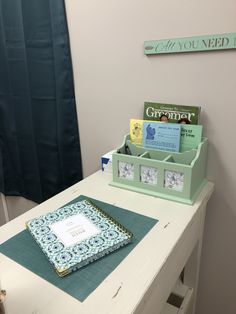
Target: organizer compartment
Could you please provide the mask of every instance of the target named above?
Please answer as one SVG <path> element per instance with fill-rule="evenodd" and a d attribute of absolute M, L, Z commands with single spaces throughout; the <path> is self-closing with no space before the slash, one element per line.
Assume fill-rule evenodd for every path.
<path fill-rule="evenodd" d="M 179 153 L 172 153 L 143 147 L 135 144 L 130 141 L 130 136 L 126 135 L 122 144 L 113 154 L 112 159 L 113 179 L 110 185 L 131 190 L 142 193 L 164 198 L 189 204 L 193 204 L 198 194 L 202 187 L 207 181 L 205 176 L 207 153 L 207 138 L 203 138 L 201 142 L 196 149 Z"/>

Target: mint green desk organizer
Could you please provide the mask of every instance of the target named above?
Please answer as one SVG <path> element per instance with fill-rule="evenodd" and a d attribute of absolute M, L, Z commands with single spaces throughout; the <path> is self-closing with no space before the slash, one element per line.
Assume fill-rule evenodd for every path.
<path fill-rule="evenodd" d="M 197 148 L 179 153 L 175 153 L 146 148 L 135 144 L 130 141 L 130 136 L 126 134 L 122 146 L 113 153 L 112 157 L 113 179 L 110 185 L 150 195 L 184 203 L 193 204 L 200 191 L 207 181 L 205 177 L 207 156 L 207 138 L 202 138 L 202 141 Z"/>

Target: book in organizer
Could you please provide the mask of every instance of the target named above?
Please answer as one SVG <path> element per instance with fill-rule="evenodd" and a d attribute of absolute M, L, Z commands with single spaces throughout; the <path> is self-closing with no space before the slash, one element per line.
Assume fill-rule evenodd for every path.
<path fill-rule="evenodd" d="M 142 142 L 144 147 L 155 148 L 161 150 L 173 152 L 179 152 L 180 148 L 180 143 L 181 125 L 177 124 L 161 123 L 148 121 L 145 121 L 143 125 L 143 142 Z"/>
<path fill-rule="evenodd" d="M 170 104 L 151 102 L 145 102 L 144 105 L 143 119 L 146 120 L 161 121 L 162 117 L 163 117 L 169 121 L 167 122 L 174 123 L 181 123 L 181 120 L 183 123 L 192 124 L 199 124 L 200 114 L 201 110 L 201 106 L 188 106 L 184 105 Z"/>
<path fill-rule="evenodd" d="M 130 138 L 133 143 L 140 145 L 142 145 L 143 131 L 143 126 L 144 120 L 138 119 L 130 119 Z"/>
<path fill-rule="evenodd" d="M 155 148 L 162 150 L 178 152 L 178 151 L 182 152 L 187 151 L 192 149 L 196 149 L 202 140 L 202 136 L 203 126 L 201 125 L 163 123 L 156 121 L 148 121 L 137 119 L 130 119 L 130 139 L 132 143 L 136 144 L 140 144 L 146 147 Z M 141 130 L 139 133 L 138 131 L 138 136 L 134 135 L 134 127 L 138 125 Z M 180 134 L 179 133 L 179 128 L 181 129 Z"/>
<path fill-rule="evenodd" d="M 116 250 L 129 243 L 132 239 L 132 233 L 123 226 L 104 211 L 88 199 L 76 202 L 30 220 L 26 224 L 26 226 L 33 237 L 56 271 L 58 275 L 62 277 Z"/>
<path fill-rule="evenodd" d="M 182 152 L 187 151 L 192 149 L 196 149 L 201 142 L 202 140 L 202 136 L 203 126 L 201 125 L 195 125 L 185 124 L 181 124 L 181 129 L 180 148 L 180 152 Z"/>

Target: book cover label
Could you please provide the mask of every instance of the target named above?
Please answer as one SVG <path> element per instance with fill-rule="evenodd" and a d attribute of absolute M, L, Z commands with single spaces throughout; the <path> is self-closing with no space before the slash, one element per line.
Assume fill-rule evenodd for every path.
<path fill-rule="evenodd" d="M 50 227 L 52 231 L 65 246 L 66 247 L 68 247 L 76 244 L 82 241 L 98 234 L 101 232 L 98 227 L 90 221 L 83 215 L 81 214 L 77 214 L 66 219 L 55 223 L 50 226 Z"/>
<path fill-rule="evenodd" d="M 161 150 L 173 152 L 179 152 L 180 148 L 180 139 L 181 125 L 179 124 L 160 123 L 156 122 L 144 122 L 143 127 L 143 145 L 144 147 L 155 148 Z"/>

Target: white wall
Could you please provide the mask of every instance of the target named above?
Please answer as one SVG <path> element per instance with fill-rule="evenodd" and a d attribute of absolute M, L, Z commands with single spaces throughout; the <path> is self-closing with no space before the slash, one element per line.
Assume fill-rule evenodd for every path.
<path fill-rule="evenodd" d="M 22 214 L 37 205 L 38 204 L 34 202 L 23 197 L 13 196 L 5 196 L 4 194 L 0 193 L 1 194 L 0 201 L 0 226 Z"/>
<path fill-rule="evenodd" d="M 204 126 L 204 135 L 210 139 L 208 170 L 208 178 L 216 183 L 215 192 L 209 204 L 206 220 L 198 302 L 197 314 L 236 314 L 235 296 L 236 286 L 236 252 L 235 248 L 236 230 L 236 171 L 235 162 L 236 146 L 234 124 L 236 117 L 235 89 L 236 75 L 236 50 L 212 52 L 163 55 L 148 57 L 143 54 L 143 41 L 148 40 L 236 32 L 236 0 L 191 0 L 168 1 L 156 0 L 104 0 L 96 1 L 66 0 L 67 13 L 71 43 L 80 134 L 81 140 L 84 175 L 89 175 L 100 167 L 100 155 L 120 145 L 124 134 L 128 132 L 130 118 L 142 118 L 144 101 L 152 101 L 202 106 L 202 122 Z"/>

